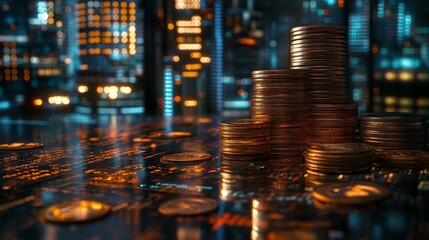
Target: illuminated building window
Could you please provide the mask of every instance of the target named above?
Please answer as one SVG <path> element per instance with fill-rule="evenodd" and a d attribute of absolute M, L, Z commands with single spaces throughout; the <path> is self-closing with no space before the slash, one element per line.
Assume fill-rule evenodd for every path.
<path fill-rule="evenodd" d="M 179 10 L 180 9 L 200 9 L 200 0 L 175 0 L 175 8 Z"/>
<path fill-rule="evenodd" d="M 181 96 L 177 95 L 174 97 L 174 102 L 178 103 L 181 102 Z"/>
<path fill-rule="evenodd" d="M 196 100 L 185 100 L 184 103 L 185 106 L 188 107 L 196 107 L 198 105 L 198 101 Z"/>
<path fill-rule="evenodd" d="M 429 79 L 429 73 L 417 73 L 417 76 L 416 77 L 418 81 L 428 81 Z"/>
<path fill-rule="evenodd" d="M 201 52 L 191 52 L 190 55 L 191 58 L 201 58 Z"/>
<path fill-rule="evenodd" d="M 202 48 L 201 44 L 191 44 L 187 43 L 189 44 L 178 44 L 178 49 L 181 50 L 200 50 Z"/>
<path fill-rule="evenodd" d="M 391 71 L 387 72 L 385 74 L 385 79 L 388 81 L 392 81 L 396 80 L 396 73 Z"/>
<path fill-rule="evenodd" d="M 414 100 L 411 98 L 399 98 L 399 106 L 402 107 L 412 107 L 414 104 Z"/>
<path fill-rule="evenodd" d="M 199 72 L 195 71 L 183 71 L 182 73 L 182 77 L 187 78 L 195 78 L 199 76 Z"/>
<path fill-rule="evenodd" d="M 389 106 L 390 105 L 395 105 L 397 101 L 396 97 L 390 96 L 386 96 L 384 99 L 385 104 Z"/>
<path fill-rule="evenodd" d="M 399 75 L 399 80 L 405 82 L 407 82 L 412 81 L 414 76 L 413 77 L 413 73 L 409 72 L 400 72 Z"/>

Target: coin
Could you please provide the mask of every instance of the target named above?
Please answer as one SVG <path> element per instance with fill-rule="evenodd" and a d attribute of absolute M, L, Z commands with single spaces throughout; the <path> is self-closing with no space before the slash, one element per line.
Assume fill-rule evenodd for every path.
<path fill-rule="evenodd" d="M 50 206 L 41 211 L 39 215 L 42 220 L 50 222 L 59 223 L 75 223 L 84 222 L 100 218 L 107 215 L 111 211 L 111 207 L 104 203 L 96 201 L 90 200 L 76 200 L 55 204 Z"/>
<path fill-rule="evenodd" d="M 220 122 L 220 127 L 223 128 L 229 128 L 227 127 L 234 128 L 266 128 L 270 125 L 268 121 L 259 120 L 251 119 L 236 119 L 234 120 L 225 120 Z"/>
<path fill-rule="evenodd" d="M 180 138 L 191 137 L 192 135 L 192 133 L 191 132 L 177 131 L 173 131 L 169 132 L 154 132 L 149 135 L 150 138 L 162 138 L 171 139 Z"/>
<path fill-rule="evenodd" d="M 312 197 L 320 201 L 329 203 L 351 205 L 364 205 L 377 202 L 382 200 L 386 198 L 390 195 L 390 190 L 386 187 L 382 185 L 374 183 L 368 182 L 357 182 L 353 183 L 349 182 L 344 182 L 342 183 L 332 183 L 316 187 L 312 192 Z"/>
<path fill-rule="evenodd" d="M 429 168 L 429 152 L 420 150 L 397 150 L 395 151 L 390 151 L 381 153 L 377 155 L 377 159 L 374 163 L 374 165 L 379 166 L 385 167 L 404 168 Z"/>
<path fill-rule="evenodd" d="M 217 209 L 218 205 L 217 201 L 213 199 L 209 198 L 201 197 L 184 197 L 170 200 L 163 203 L 159 206 L 158 211 L 162 214 L 170 216 L 192 216 L 206 214 L 211 212 Z"/>
<path fill-rule="evenodd" d="M 187 163 L 191 163 L 208 161 L 212 159 L 212 157 L 210 154 L 202 152 L 185 152 L 181 153 L 177 153 L 168 155 L 161 157 L 160 161 L 162 162 L 169 163 L 183 163 L 181 164 Z"/>
<path fill-rule="evenodd" d="M 387 112 L 383 113 L 363 113 L 361 116 L 361 121 L 380 122 L 392 122 L 390 121 L 397 122 L 418 122 L 425 121 L 425 116 L 421 114 L 413 113 L 393 112 Z"/>
<path fill-rule="evenodd" d="M 45 145 L 44 144 L 36 142 L 25 142 L 27 143 L 21 142 L 13 142 L 15 143 L 10 143 L 0 144 L 0 150 L 3 151 L 8 151 L 23 150 L 27 150 L 41 148 Z"/>

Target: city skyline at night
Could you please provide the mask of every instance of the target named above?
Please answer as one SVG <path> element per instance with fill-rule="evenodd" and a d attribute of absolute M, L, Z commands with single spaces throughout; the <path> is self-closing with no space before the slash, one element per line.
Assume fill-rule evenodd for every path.
<path fill-rule="evenodd" d="M 349 84 L 350 100 L 358 104 L 359 112 L 384 111 L 429 112 L 429 98 L 427 93 L 429 78 L 429 28 L 428 24 L 429 3 L 399 0 L 385 1 L 358 0 L 349 2 L 338 0 L 305 0 L 288 3 L 279 1 L 168 0 L 154 2 L 155 8 L 146 10 L 147 0 L 103 1 L 26 0 L 18 2 L 0 0 L 0 110 L 23 108 L 30 109 L 67 109 L 84 113 L 142 113 L 145 109 L 145 101 L 149 96 L 156 104 L 157 114 L 168 115 L 220 113 L 226 116 L 248 115 L 252 93 L 251 71 L 261 69 L 289 69 L 290 28 L 301 25 L 333 24 L 349 26 Z M 145 17 L 150 15 L 153 10 L 153 44 L 145 40 Z M 149 49 L 155 53 L 154 68 L 145 69 L 145 53 Z M 153 84 L 154 88 L 144 89 Z"/>

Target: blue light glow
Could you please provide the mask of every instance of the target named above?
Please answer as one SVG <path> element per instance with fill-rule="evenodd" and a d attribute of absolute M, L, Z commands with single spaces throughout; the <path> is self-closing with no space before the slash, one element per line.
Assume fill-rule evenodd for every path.
<path fill-rule="evenodd" d="M 222 112 L 222 98 L 223 100 L 222 91 L 222 86 L 223 64 L 223 14 L 222 16 L 223 8 L 223 0 L 216 0 L 214 4 L 214 47 L 213 45 L 214 50 L 212 68 L 212 81 L 211 85 L 213 90 L 212 99 L 213 104 L 214 102 L 214 107 L 213 107 L 216 112 Z"/>
<path fill-rule="evenodd" d="M 170 66 L 166 66 L 165 70 L 164 71 L 164 116 L 172 116 L 173 114 L 173 76 L 172 69 Z"/>
<path fill-rule="evenodd" d="M 411 32 L 412 16 L 410 15 L 406 15 L 405 18 L 405 36 L 411 36 Z"/>
<path fill-rule="evenodd" d="M 384 11 L 385 13 L 384 7 L 385 9 L 384 1 L 382 0 L 380 0 L 378 4 L 377 13 L 378 18 L 384 18 Z"/>
<path fill-rule="evenodd" d="M 403 42 L 404 38 L 405 26 L 405 7 L 404 3 L 400 3 L 398 4 L 398 8 L 397 27 L 397 40 L 399 44 Z"/>

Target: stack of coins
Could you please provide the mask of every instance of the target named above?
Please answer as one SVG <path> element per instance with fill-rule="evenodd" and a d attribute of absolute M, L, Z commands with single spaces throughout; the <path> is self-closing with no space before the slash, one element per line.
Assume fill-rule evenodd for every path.
<path fill-rule="evenodd" d="M 301 154 L 305 145 L 306 141 L 305 133 L 303 127 L 303 123 L 306 118 L 306 88 L 305 75 L 303 71 L 295 70 L 259 70 L 252 72 L 253 88 L 253 96 L 251 100 L 251 113 L 252 119 L 268 119 L 271 123 L 271 130 L 270 141 L 271 155 L 277 159 L 281 158 L 288 161 L 292 159 L 302 161 Z"/>
<path fill-rule="evenodd" d="M 293 201 L 281 199 L 277 199 L 274 197 L 257 197 L 252 199 L 251 214 L 252 223 L 251 234 L 251 239 L 322 239 L 329 234 L 329 228 L 324 227 L 322 223 L 331 221 L 332 216 L 330 212 L 326 211 L 321 211 L 314 208 L 309 208 L 304 204 L 296 203 L 300 200 L 304 201 L 302 194 L 293 194 L 293 198 L 298 200 Z"/>
<path fill-rule="evenodd" d="M 376 151 L 397 150 L 416 150 L 425 148 L 427 135 L 425 127 L 425 119 L 424 115 L 413 113 L 367 113 L 361 115 L 360 122 L 360 128 L 361 138 L 363 142 L 372 146 Z"/>
<path fill-rule="evenodd" d="M 335 104 L 346 103 L 349 101 L 347 76 L 348 74 L 348 49 L 347 28 L 340 26 L 334 26 L 327 25 L 323 26 L 304 26 L 296 27 L 291 30 L 291 69 L 299 69 L 307 71 L 309 83 L 308 88 L 307 100 L 309 104 Z"/>
<path fill-rule="evenodd" d="M 378 155 L 373 165 L 383 167 L 402 168 L 429 168 L 429 152 L 421 150 L 396 150 L 392 151 L 384 152 Z"/>
<path fill-rule="evenodd" d="M 349 143 L 354 141 L 354 133 L 356 125 L 357 115 L 357 106 L 354 104 L 317 104 L 317 105 L 308 105 L 308 118 L 306 126 L 307 144 L 326 143 Z"/>
<path fill-rule="evenodd" d="M 236 156 L 234 160 L 230 157 L 224 158 L 223 154 L 221 154 L 220 183 L 220 198 L 225 201 L 249 199 L 255 196 L 259 190 L 261 188 L 265 187 L 268 183 L 269 168 L 268 163 L 269 165 L 268 157 L 249 162 L 246 158 L 241 158 L 241 156 Z"/>
<path fill-rule="evenodd" d="M 258 159 L 269 154 L 270 149 L 269 144 L 270 124 L 267 120 L 238 119 L 236 120 L 231 120 L 221 121 L 220 126 L 220 151 L 227 159 L 239 155 L 244 157 L 242 158 L 251 161 Z"/>
<path fill-rule="evenodd" d="M 311 173 L 338 174 L 345 174 L 365 172 L 371 170 L 374 153 L 373 149 L 368 145 L 360 143 L 343 143 L 339 144 L 326 144 L 308 145 L 303 154 L 305 158 L 305 165 L 307 172 Z"/>

